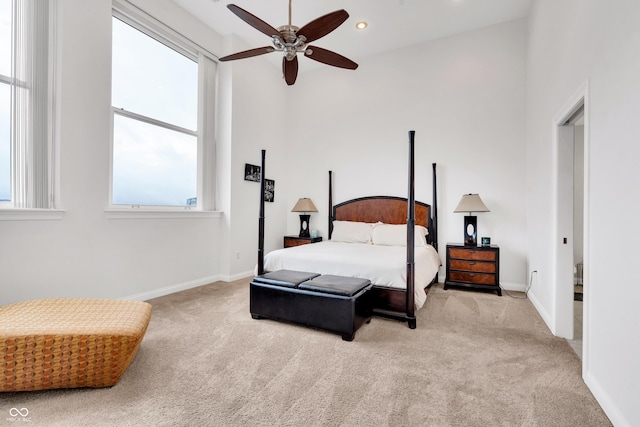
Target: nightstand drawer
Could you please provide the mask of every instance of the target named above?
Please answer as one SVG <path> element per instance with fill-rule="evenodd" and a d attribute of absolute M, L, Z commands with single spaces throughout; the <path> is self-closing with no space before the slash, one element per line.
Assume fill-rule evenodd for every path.
<path fill-rule="evenodd" d="M 322 237 L 308 237 L 288 236 L 284 236 L 284 248 L 304 245 L 313 243 L 322 242 Z"/>
<path fill-rule="evenodd" d="M 470 283 L 488 285 L 496 285 L 496 276 L 493 274 L 478 273 L 457 271 L 450 271 L 449 277 L 449 281 Z"/>
<path fill-rule="evenodd" d="M 462 248 L 449 248 L 449 257 L 453 259 L 477 260 L 488 261 L 496 261 L 496 251 L 478 250 Z"/>
<path fill-rule="evenodd" d="M 307 240 L 294 239 L 292 238 L 286 238 L 285 236 L 284 241 L 284 247 L 290 247 L 304 245 L 311 243 Z"/>
<path fill-rule="evenodd" d="M 471 261 L 455 259 L 451 259 L 449 264 L 451 270 L 459 270 L 473 272 L 496 273 L 496 264 L 493 262 Z"/>

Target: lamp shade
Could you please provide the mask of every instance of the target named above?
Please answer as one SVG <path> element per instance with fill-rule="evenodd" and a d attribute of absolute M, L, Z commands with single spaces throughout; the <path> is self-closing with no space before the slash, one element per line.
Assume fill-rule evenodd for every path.
<path fill-rule="evenodd" d="M 478 194 L 464 194 L 459 203 L 455 209 L 453 213 L 472 212 L 489 212 L 489 210 L 483 202 Z"/>
<path fill-rule="evenodd" d="M 311 199 L 307 198 L 300 198 L 295 205 L 291 211 L 294 212 L 318 212 L 318 211 Z"/>

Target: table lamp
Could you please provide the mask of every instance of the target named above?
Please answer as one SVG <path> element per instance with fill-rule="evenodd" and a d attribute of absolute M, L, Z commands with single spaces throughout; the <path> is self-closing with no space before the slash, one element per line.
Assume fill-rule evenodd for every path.
<path fill-rule="evenodd" d="M 309 226 L 310 214 L 309 216 L 308 212 L 318 212 L 317 208 L 309 198 L 300 198 L 295 205 L 292 210 L 292 212 L 303 212 L 300 215 L 300 228 L 299 237 L 310 237 Z"/>
<path fill-rule="evenodd" d="M 455 208 L 454 213 L 468 212 L 469 214 L 464 216 L 464 244 L 468 246 L 477 246 L 477 217 L 470 214 L 473 212 L 489 212 L 489 210 L 483 202 L 478 194 L 470 194 L 472 193 L 463 195 L 457 207 Z"/>

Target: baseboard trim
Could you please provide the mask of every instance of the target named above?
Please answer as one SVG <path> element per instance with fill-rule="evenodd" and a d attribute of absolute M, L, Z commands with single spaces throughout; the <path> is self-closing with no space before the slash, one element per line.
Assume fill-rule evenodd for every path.
<path fill-rule="evenodd" d="M 227 282 L 232 282 L 254 276 L 254 271 L 252 270 L 229 275 L 218 275 L 205 277 L 187 282 L 143 292 L 123 298 L 129 300 L 143 301 L 164 296 L 211 283 L 220 281 Z M 508 291 L 526 292 L 526 285 L 517 283 L 503 282 L 501 288 Z M 534 306 L 538 307 L 534 301 Z"/>
<path fill-rule="evenodd" d="M 251 271 L 240 272 L 242 273 L 237 273 L 233 275 L 227 275 L 221 276 L 221 280 L 227 282 L 231 282 L 242 279 L 255 276 L 254 275 L 254 270 L 249 270 Z"/>
<path fill-rule="evenodd" d="M 536 309 L 551 332 L 552 334 L 556 335 L 555 330 L 553 326 L 553 322 L 552 318 L 537 298 L 533 292 L 529 291 L 527 295 L 529 299 Z"/>
<path fill-rule="evenodd" d="M 253 271 L 248 272 L 244 272 L 231 275 L 219 275 L 209 276 L 178 284 L 143 292 L 122 298 L 126 300 L 143 301 L 160 297 L 212 283 L 221 281 L 224 282 L 231 282 L 252 276 L 253 276 Z"/>
<path fill-rule="evenodd" d="M 524 292 L 526 291 L 526 285 L 524 284 L 508 282 L 502 282 L 501 281 L 500 286 L 503 290 L 511 291 Z"/>
<path fill-rule="evenodd" d="M 620 411 L 618 407 L 610 396 L 590 372 L 583 373 L 583 380 L 613 425 L 618 426 L 629 427 L 633 425 Z"/>

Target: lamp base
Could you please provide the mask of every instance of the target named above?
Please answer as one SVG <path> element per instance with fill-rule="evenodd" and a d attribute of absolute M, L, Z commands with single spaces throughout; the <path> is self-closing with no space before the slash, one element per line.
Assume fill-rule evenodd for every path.
<path fill-rule="evenodd" d="M 310 237 L 309 226 L 310 215 L 301 214 L 300 217 L 300 228 L 299 237 Z"/>
<path fill-rule="evenodd" d="M 477 246 L 477 216 L 464 216 L 464 242 L 465 246 Z"/>

